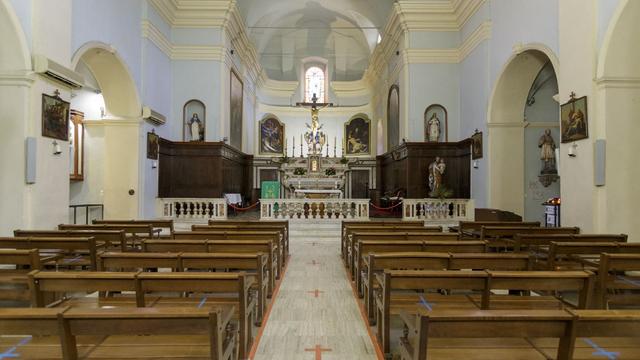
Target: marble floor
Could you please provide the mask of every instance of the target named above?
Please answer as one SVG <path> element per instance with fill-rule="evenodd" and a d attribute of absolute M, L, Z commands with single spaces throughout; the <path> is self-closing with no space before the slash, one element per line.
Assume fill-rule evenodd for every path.
<path fill-rule="evenodd" d="M 290 223 L 290 248 L 291 256 L 264 328 L 258 336 L 257 343 L 252 352 L 254 360 L 317 359 L 331 360 L 336 359 L 378 359 L 377 354 L 359 307 L 354 297 L 353 291 L 340 257 L 340 223 L 336 222 L 331 225 Z"/>

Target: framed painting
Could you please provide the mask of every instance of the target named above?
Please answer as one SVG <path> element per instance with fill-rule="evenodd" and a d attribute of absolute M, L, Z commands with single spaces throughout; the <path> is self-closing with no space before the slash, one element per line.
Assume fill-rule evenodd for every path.
<path fill-rule="evenodd" d="M 239 150 L 242 150 L 243 104 L 243 84 L 238 74 L 232 69 L 230 76 L 230 145 Z"/>
<path fill-rule="evenodd" d="M 570 100 L 561 106 L 561 142 L 564 143 L 571 142 L 588 138 L 588 124 L 587 101 L 587 97 L 576 98 L 572 93 Z"/>
<path fill-rule="evenodd" d="M 278 119 L 272 116 L 268 116 L 259 123 L 260 131 L 260 155 L 284 155 L 285 127 Z"/>
<path fill-rule="evenodd" d="M 154 160 L 158 160 L 159 148 L 159 136 L 152 129 L 152 132 L 148 132 L 147 135 L 147 158 L 150 159 Z"/>
<path fill-rule="evenodd" d="M 345 152 L 347 156 L 370 155 L 370 145 L 371 141 L 370 136 L 370 120 L 364 116 L 354 116 L 352 119 L 345 123 L 344 137 L 346 140 Z"/>
<path fill-rule="evenodd" d="M 425 142 L 448 142 L 448 113 L 444 106 L 437 104 L 433 104 L 426 108 L 424 115 L 425 133 Z"/>
<path fill-rule="evenodd" d="M 474 160 L 479 159 L 483 157 L 483 133 L 476 130 L 476 132 L 471 136 L 472 144 L 472 160 Z"/>
<path fill-rule="evenodd" d="M 399 93 L 399 87 L 396 85 L 392 85 L 389 91 L 387 107 L 387 150 L 390 150 L 398 145 L 399 145 L 400 127 L 399 128 L 400 115 L 399 100 L 400 102 Z"/>
<path fill-rule="evenodd" d="M 183 110 L 183 141 L 187 142 L 192 141 L 205 141 L 206 129 L 206 107 L 202 101 L 196 99 L 192 99 L 185 103 Z"/>
<path fill-rule="evenodd" d="M 69 125 L 70 103 L 62 100 L 59 96 L 57 91 L 55 96 L 51 96 L 46 94 L 42 94 L 42 136 L 56 139 L 64 141 L 68 141 L 69 133 Z"/>

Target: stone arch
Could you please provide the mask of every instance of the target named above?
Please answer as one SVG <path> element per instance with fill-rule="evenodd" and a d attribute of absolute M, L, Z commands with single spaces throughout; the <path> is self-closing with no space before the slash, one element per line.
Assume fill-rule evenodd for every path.
<path fill-rule="evenodd" d="M 635 236 L 640 234 L 635 226 L 637 205 L 640 200 L 640 188 L 638 181 L 640 170 L 637 166 L 637 155 L 640 151 L 640 143 L 636 137 L 640 132 L 640 124 L 636 121 L 640 110 L 640 50 L 636 45 L 640 39 L 640 24 L 637 20 L 640 16 L 640 2 L 632 0 L 623 0 L 619 5 L 608 28 L 598 60 L 597 75 L 597 102 L 596 124 L 597 138 L 606 139 L 605 172 L 605 185 L 598 192 L 601 204 L 598 208 L 599 213 L 596 217 L 598 231 L 617 233 L 628 233 L 630 241 L 637 241 Z"/>
<path fill-rule="evenodd" d="M 127 65 L 115 49 L 111 46 L 107 44 L 99 42 L 88 42 L 77 50 L 72 60 L 72 67 L 76 68 L 80 60 L 90 69 L 99 85 L 104 97 L 107 114 L 112 117 L 125 119 L 138 118 L 141 116 L 141 111 L 142 107 L 138 90 L 132 75 Z"/>
<path fill-rule="evenodd" d="M 555 54 L 547 47 L 541 44 L 530 44 L 518 48 L 506 62 L 493 88 L 488 107 L 488 158 L 489 174 L 488 179 L 489 207 L 515 212 L 520 215 L 524 215 L 524 110 L 527 98 L 531 85 L 541 69 L 550 60 L 555 71 L 558 72 L 559 63 Z"/>

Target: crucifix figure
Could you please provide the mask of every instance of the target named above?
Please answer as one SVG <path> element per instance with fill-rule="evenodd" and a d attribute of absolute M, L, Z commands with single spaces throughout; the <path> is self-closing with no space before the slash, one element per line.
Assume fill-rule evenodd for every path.
<path fill-rule="evenodd" d="M 311 103 L 305 102 L 295 104 L 302 107 L 309 107 L 311 111 L 311 125 L 305 124 L 310 131 L 305 134 L 305 140 L 308 146 L 309 154 L 321 154 L 324 145 L 326 141 L 326 137 L 324 133 L 320 131 L 322 127 L 319 123 L 319 111 L 324 108 L 333 106 L 333 103 L 318 103 L 318 98 L 314 92 Z"/>

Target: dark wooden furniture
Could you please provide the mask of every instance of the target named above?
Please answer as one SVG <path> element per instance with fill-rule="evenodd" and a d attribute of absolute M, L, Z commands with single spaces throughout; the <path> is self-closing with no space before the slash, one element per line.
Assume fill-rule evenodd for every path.
<path fill-rule="evenodd" d="M 471 140 L 467 139 L 460 142 L 433 143 L 425 142 L 411 142 L 402 144 L 389 152 L 377 157 L 377 190 L 381 193 L 395 192 L 399 189 L 403 190 L 406 198 L 420 199 L 428 197 L 427 180 L 428 165 L 438 157 L 443 158 L 446 164 L 446 169 L 443 179 L 443 184 L 454 192 L 452 198 L 470 198 L 471 158 Z"/>
<path fill-rule="evenodd" d="M 222 198 L 224 193 L 240 193 L 245 199 L 251 196 L 253 173 L 253 156 L 245 154 L 228 145 L 221 142 L 174 142 L 164 139 L 160 139 L 159 162 L 159 180 L 158 197 L 163 198 Z"/>

